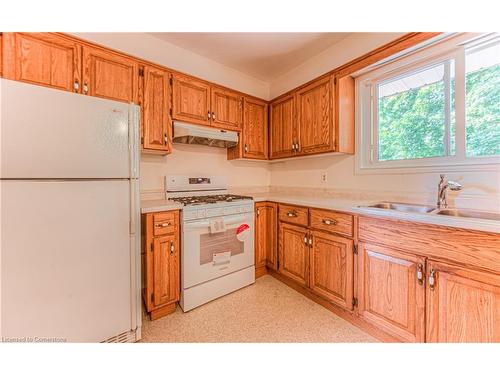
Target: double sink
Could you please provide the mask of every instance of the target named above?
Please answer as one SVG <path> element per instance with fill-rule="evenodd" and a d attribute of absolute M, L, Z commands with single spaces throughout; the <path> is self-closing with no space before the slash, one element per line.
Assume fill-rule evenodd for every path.
<path fill-rule="evenodd" d="M 490 220 L 500 221 L 500 213 L 476 210 L 444 208 L 440 209 L 435 207 L 422 205 L 391 202 L 381 202 L 372 205 L 360 206 L 360 208 L 372 208 L 386 210 L 392 210 L 400 212 L 424 214 L 428 214 L 449 216 L 466 218 L 470 218 Z"/>

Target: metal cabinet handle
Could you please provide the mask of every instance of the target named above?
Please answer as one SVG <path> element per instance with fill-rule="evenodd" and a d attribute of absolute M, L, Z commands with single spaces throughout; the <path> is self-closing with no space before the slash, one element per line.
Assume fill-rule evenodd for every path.
<path fill-rule="evenodd" d="M 166 132 L 164 135 L 164 140 L 165 144 L 168 144 L 168 136 Z"/>
<path fill-rule="evenodd" d="M 86 94 L 88 93 L 88 84 L 85 82 L 84 81 L 83 88 L 83 93 Z"/>
<path fill-rule="evenodd" d="M 435 273 L 436 273 L 434 269 L 431 269 L 429 275 L 429 286 L 430 290 L 434 290 L 435 286 Z"/>
<path fill-rule="evenodd" d="M 322 222 L 327 225 L 336 225 L 337 223 L 337 221 L 332 219 L 322 219 Z"/>
<path fill-rule="evenodd" d="M 74 92 L 78 92 L 80 85 L 79 86 L 79 82 L 80 81 L 76 80 L 74 82 Z"/>
<path fill-rule="evenodd" d="M 417 267 L 417 280 L 419 285 L 423 285 L 424 276 L 423 275 L 423 266 L 422 264 L 418 264 Z"/>
<path fill-rule="evenodd" d="M 214 112 L 212 112 L 211 115 L 213 120 L 216 120 L 216 117 Z"/>
<path fill-rule="evenodd" d="M 210 121 L 211 117 L 211 113 L 212 112 L 208 111 L 208 118 Z"/>
<path fill-rule="evenodd" d="M 156 224 L 155 226 L 159 228 L 167 227 L 171 225 L 171 222 L 168 222 L 164 223 Z"/>
<path fill-rule="evenodd" d="M 298 212 L 292 211 L 291 211 L 287 213 L 287 216 L 290 217 L 296 217 L 298 216 L 297 213 Z"/>
<path fill-rule="evenodd" d="M 174 246 L 174 242 L 172 239 L 170 242 L 170 254 L 173 255 L 174 253 L 175 248 Z"/>
<path fill-rule="evenodd" d="M 292 143 L 292 151 L 296 150 L 295 149 L 295 143 Z"/>
<path fill-rule="evenodd" d="M 244 146 L 244 151 L 247 152 L 248 152 L 248 147 L 246 143 Z"/>
<path fill-rule="evenodd" d="M 260 209 L 257 209 L 257 216 L 261 215 L 260 214 Z"/>
<path fill-rule="evenodd" d="M 304 242 L 307 246 L 308 243 L 308 239 L 307 236 L 308 235 L 304 236 Z"/>
<path fill-rule="evenodd" d="M 308 243 L 311 248 L 313 244 L 313 242 L 312 235 L 311 237 L 310 235 Z"/>

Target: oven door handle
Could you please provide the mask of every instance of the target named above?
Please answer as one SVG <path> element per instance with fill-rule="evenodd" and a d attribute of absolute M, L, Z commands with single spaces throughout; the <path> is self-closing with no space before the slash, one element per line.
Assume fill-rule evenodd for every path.
<path fill-rule="evenodd" d="M 248 223 L 246 224 L 253 224 L 253 221 L 250 215 L 239 215 L 232 217 L 228 218 L 224 218 L 224 223 L 226 226 L 241 223 L 239 224 L 244 224 L 246 220 L 244 219 L 248 219 Z M 183 223 L 184 228 L 194 229 L 198 228 L 202 228 L 209 227 L 210 225 L 210 220 L 205 219 L 201 221 L 196 220 L 196 221 L 187 222 Z"/>

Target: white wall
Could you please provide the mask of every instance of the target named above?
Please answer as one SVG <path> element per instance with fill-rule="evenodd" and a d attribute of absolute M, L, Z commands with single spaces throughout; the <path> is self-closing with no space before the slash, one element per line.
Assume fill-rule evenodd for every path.
<path fill-rule="evenodd" d="M 132 55 L 184 73 L 190 74 L 203 79 L 252 95 L 265 99 L 269 99 L 269 84 L 202 56 L 164 41 L 146 33 L 72 33 L 77 37 Z"/>
<path fill-rule="evenodd" d="M 329 71 L 399 37 L 406 33 L 354 33 L 315 56 L 311 58 L 299 66 L 282 75 L 271 82 L 270 93 L 270 97 L 274 98 Z"/>
<path fill-rule="evenodd" d="M 268 163 L 259 161 L 246 161 L 240 160 L 228 161 L 226 155 L 226 149 L 205 146 L 195 145 L 174 144 L 174 148 L 172 154 L 164 156 L 141 154 L 141 178 L 140 180 L 142 196 L 146 198 L 162 192 L 164 187 L 164 176 L 168 174 L 190 174 L 198 176 L 217 175 L 227 175 L 229 178 L 229 185 L 231 188 L 254 187 L 266 187 L 270 185 L 270 169 Z"/>

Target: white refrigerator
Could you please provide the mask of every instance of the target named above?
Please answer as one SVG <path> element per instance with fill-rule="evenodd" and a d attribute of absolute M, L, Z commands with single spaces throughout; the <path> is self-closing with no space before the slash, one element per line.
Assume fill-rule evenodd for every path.
<path fill-rule="evenodd" d="M 140 226 L 138 181 L 139 171 L 139 106 L 0 79 L 0 208 L 1 212 L 0 235 L 0 337 L 5 342 L 74 342 L 135 341 L 140 339 L 141 316 L 140 303 Z"/>

